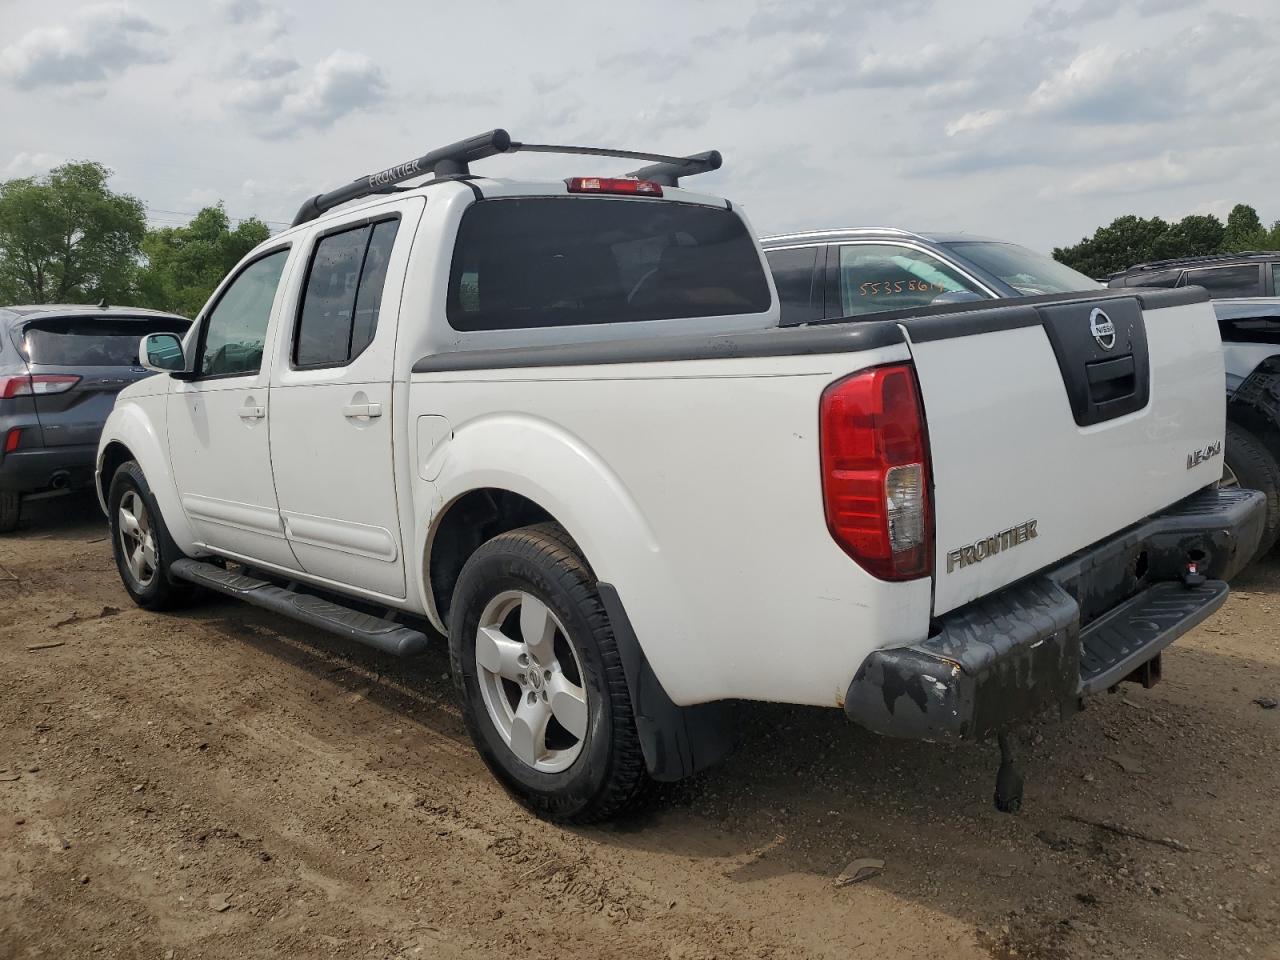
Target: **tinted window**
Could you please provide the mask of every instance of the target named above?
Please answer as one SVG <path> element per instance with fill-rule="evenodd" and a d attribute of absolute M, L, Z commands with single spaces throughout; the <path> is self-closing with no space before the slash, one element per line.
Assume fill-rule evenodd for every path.
<path fill-rule="evenodd" d="M 1121 282 L 1124 286 L 1133 287 L 1147 287 L 1170 288 L 1177 286 L 1182 273 L 1181 269 L 1135 274 L 1124 278 Z"/>
<path fill-rule="evenodd" d="M 823 288 L 816 280 L 816 269 L 819 252 L 825 248 L 812 246 L 766 251 L 766 256 L 777 290 L 780 308 L 780 323 L 784 325 L 804 323 L 822 318 L 823 305 L 815 294 L 820 294 Z"/>
<path fill-rule="evenodd" d="M 840 246 L 839 264 L 841 307 L 844 316 L 854 316 L 874 312 L 926 306 L 938 302 L 954 302 L 944 295 L 965 292 L 978 292 L 952 268 L 927 253 L 906 247 L 886 244 L 853 244 Z"/>
<path fill-rule="evenodd" d="M 1253 297 L 1262 295 L 1259 267 L 1255 264 L 1188 270 L 1184 284 L 1202 286 L 1207 290 L 1212 298 Z"/>
<path fill-rule="evenodd" d="M 391 251 L 400 222 L 392 220 L 374 225 L 366 254 L 356 301 L 350 352 L 351 357 L 357 356 L 372 342 L 377 326 Z"/>
<path fill-rule="evenodd" d="M 119 318 L 73 317 L 33 321 L 25 327 L 22 342 L 23 352 L 30 363 L 40 365 L 73 366 L 137 366 L 140 341 L 146 334 L 160 332 L 185 333 L 189 325 L 185 321 L 162 319 L 134 320 Z"/>
<path fill-rule="evenodd" d="M 1280 263 L 1271 264 L 1272 280 L 1272 286 L 1273 296 L 1280 297 Z"/>
<path fill-rule="evenodd" d="M 958 255 L 997 277 L 1023 295 L 1030 296 L 1098 289 L 1101 285 L 1089 277 L 1049 257 L 1013 243 L 982 241 L 963 241 L 946 245 Z"/>
<path fill-rule="evenodd" d="M 463 216 L 455 246 L 447 300 L 447 317 L 458 330 L 485 330 L 591 324 L 757 313 L 769 310 L 770 294 L 759 254 L 741 219 L 729 210 L 667 201 L 563 197 L 485 200 L 472 205 Z"/>
<path fill-rule="evenodd" d="M 205 322 L 199 371 L 202 376 L 246 375 L 256 373 L 260 368 L 266 333 L 275 296 L 289 250 L 283 249 L 253 262 L 240 273 L 225 290 Z"/>
<path fill-rule="evenodd" d="M 322 237 L 317 244 L 309 268 L 293 351 L 293 362 L 300 367 L 317 367 L 343 365 L 361 353 L 372 340 L 375 332 L 390 251 L 399 222 L 391 219 L 372 226 L 367 224 Z"/>

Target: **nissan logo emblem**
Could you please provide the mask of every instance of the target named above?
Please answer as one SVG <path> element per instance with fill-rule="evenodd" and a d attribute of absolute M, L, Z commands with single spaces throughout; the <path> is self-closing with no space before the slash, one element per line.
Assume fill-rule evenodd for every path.
<path fill-rule="evenodd" d="M 1116 340 L 1116 333 L 1114 324 L 1106 312 L 1100 308 L 1094 308 L 1091 312 L 1089 319 L 1090 330 L 1095 340 L 1103 350 L 1109 351 L 1114 348 Z"/>

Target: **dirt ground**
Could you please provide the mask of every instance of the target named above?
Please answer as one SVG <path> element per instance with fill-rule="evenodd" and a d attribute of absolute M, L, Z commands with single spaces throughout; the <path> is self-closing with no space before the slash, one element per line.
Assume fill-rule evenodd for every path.
<path fill-rule="evenodd" d="M 0 958 L 496 957 L 625 958 L 1188 957 L 1280 957 L 1280 711 L 1253 702 L 1280 695 L 1280 558 L 1243 575 L 1225 610 L 1169 651 L 1162 684 L 1099 699 L 1072 722 L 1039 724 L 1026 753 L 1026 807 L 1018 817 L 992 809 L 995 750 L 893 742 L 862 732 L 831 711 L 760 705 L 743 714 L 743 744 L 727 764 L 659 795 L 645 813 L 607 829 L 561 829 L 528 817 L 492 780 L 465 738 L 442 649 L 405 664 L 230 601 L 213 600 L 175 616 L 134 609 L 119 585 L 96 506 L 66 499 L 32 510 L 20 531 L 0 540 Z M 883 873 L 853 886 L 834 882 L 851 859 L 882 858 Z M 1071 818 L 1113 823 L 1148 838 L 1121 835 Z"/>

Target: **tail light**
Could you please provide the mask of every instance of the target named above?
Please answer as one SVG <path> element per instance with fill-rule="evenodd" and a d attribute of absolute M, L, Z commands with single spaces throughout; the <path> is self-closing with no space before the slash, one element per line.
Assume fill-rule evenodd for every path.
<path fill-rule="evenodd" d="M 22 428 L 11 428 L 5 437 L 2 451 L 6 454 L 12 453 L 17 450 L 21 442 Z"/>
<path fill-rule="evenodd" d="M 823 393 L 820 404 L 820 445 L 824 505 L 829 530 L 838 544 L 867 571 L 884 580 L 908 580 L 928 575 L 932 566 L 932 519 L 928 448 L 922 406 L 913 368 L 907 363 L 869 369 L 831 384 Z"/>
<path fill-rule="evenodd" d="M 569 193 L 594 193 L 660 197 L 664 195 L 662 185 L 652 181 L 627 178 L 575 177 L 566 179 L 566 185 Z"/>
<path fill-rule="evenodd" d="M 9 376 L 0 377 L 0 399 L 9 399 L 25 396 L 41 396 L 67 392 L 80 382 L 81 377 L 73 375 L 52 375 L 37 374 L 33 375 Z"/>

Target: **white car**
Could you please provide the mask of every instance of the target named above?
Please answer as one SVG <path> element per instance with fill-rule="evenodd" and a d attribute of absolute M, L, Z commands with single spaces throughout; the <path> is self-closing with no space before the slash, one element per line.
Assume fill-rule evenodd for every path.
<path fill-rule="evenodd" d="M 1162 648 L 1224 602 L 1227 579 L 1255 548 L 1263 512 L 1258 494 L 1218 489 L 1224 422 L 1221 352 L 1213 312 L 1200 290 L 1108 291 L 1003 304 L 924 307 L 909 316 L 778 329 L 776 294 L 760 249 L 737 205 L 679 188 L 678 178 L 719 166 L 719 154 L 663 159 L 624 178 L 575 177 L 546 183 L 473 176 L 469 163 L 516 150 L 611 153 L 517 144 L 496 130 L 310 200 L 292 228 L 260 245 L 224 280 L 184 340 L 158 333 L 143 340 L 142 357 L 159 375 L 124 390 L 102 433 L 97 477 L 123 585 L 142 607 L 171 606 L 200 584 L 398 655 L 421 651 L 432 628 L 447 636 L 467 726 L 482 756 L 504 785 L 541 816 L 583 823 L 625 809 L 649 778 L 678 780 L 718 760 L 734 743 L 734 700 L 826 705 L 881 734 L 942 740 L 998 738 L 1050 707 L 1072 712 L 1084 697 L 1128 679 L 1155 681 Z M 1022 791 L 1006 750 L 996 802 L 1015 810 Z"/>

